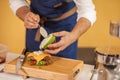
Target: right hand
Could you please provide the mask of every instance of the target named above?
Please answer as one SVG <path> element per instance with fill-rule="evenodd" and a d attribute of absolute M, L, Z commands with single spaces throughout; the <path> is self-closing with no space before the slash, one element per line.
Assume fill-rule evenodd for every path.
<path fill-rule="evenodd" d="M 32 13 L 33 12 L 28 12 L 25 17 L 24 20 L 24 26 L 29 29 L 34 29 L 38 27 L 38 23 L 40 22 L 40 19 L 39 15 Z"/>

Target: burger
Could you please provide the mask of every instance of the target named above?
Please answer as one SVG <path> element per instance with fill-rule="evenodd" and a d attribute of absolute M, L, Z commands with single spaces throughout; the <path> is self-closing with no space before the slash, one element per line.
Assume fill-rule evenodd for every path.
<path fill-rule="evenodd" d="M 27 58 L 27 60 L 28 64 L 33 65 L 41 66 L 48 65 L 54 62 L 52 61 L 51 56 L 51 55 L 42 51 L 33 51 L 35 52 L 28 53 Z"/>

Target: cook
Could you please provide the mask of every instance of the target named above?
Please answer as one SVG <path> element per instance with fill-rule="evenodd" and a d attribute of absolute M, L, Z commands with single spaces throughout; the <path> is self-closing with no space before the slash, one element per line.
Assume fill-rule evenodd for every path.
<path fill-rule="evenodd" d="M 50 49 L 45 49 L 45 52 L 51 53 L 53 55 L 68 58 L 76 59 L 77 57 L 77 46 L 78 38 L 90 28 L 94 23 L 96 19 L 96 13 L 94 5 L 92 0 L 30 0 L 30 6 L 29 3 L 25 0 L 9 0 L 11 9 L 13 10 L 14 14 L 16 14 L 24 23 L 24 25 L 26 29 L 26 47 L 28 51 L 34 51 L 39 50 L 39 46 L 43 38 L 42 36 L 40 37 L 36 36 L 39 28 L 38 27 L 38 23 L 43 26 L 47 30 L 48 34 L 50 33 L 54 33 L 54 36 L 56 36 L 56 43 L 51 44 L 47 47 Z"/>

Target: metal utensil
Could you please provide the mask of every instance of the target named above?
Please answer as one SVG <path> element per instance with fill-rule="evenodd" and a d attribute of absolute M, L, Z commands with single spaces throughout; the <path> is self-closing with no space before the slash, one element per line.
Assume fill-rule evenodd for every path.
<path fill-rule="evenodd" d="M 94 78 L 98 78 L 96 77 L 98 73 L 98 63 L 96 61 L 96 63 L 93 70 L 90 72 L 92 72 L 92 76 L 91 74 L 90 80 L 98 80 Z"/>
<path fill-rule="evenodd" d="M 48 34 L 44 27 L 39 25 L 38 23 L 38 27 L 40 28 L 40 33 L 44 38 L 48 37 Z M 40 48 L 40 51 L 44 51 L 44 49 Z M 40 43 L 40 45 L 41 45 L 41 44 Z"/>
<path fill-rule="evenodd" d="M 48 35 L 48 34 L 46 30 L 44 29 L 46 28 L 44 28 L 38 24 L 38 26 L 40 29 L 40 33 L 45 39 Z"/>
<path fill-rule="evenodd" d="M 26 52 L 26 48 L 24 48 L 21 55 L 18 57 L 16 65 L 16 73 L 18 73 L 18 72 L 21 68 L 23 64 L 25 57 Z"/>
<path fill-rule="evenodd" d="M 91 76 L 90 80 L 98 80 L 96 79 L 97 77 L 96 78 L 97 74 L 97 70 L 95 68 L 92 72 L 92 76 Z"/>

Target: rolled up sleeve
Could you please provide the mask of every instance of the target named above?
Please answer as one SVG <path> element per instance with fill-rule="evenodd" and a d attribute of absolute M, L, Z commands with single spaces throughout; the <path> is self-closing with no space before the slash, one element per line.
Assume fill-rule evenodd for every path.
<path fill-rule="evenodd" d="M 95 7 L 92 0 L 74 0 L 74 2 L 75 2 L 78 9 L 77 11 L 78 13 L 78 18 L 79 20 L 82 16 L 83 17 L 87 19 L 88 19 L 91 23 L 92 26 L 96 20 L 96 14 Z"/>
<path fill-rule="evenodd" d="M 9 0 L 9 3 L 10 7 L 14 13 L 15 15 L 17 10 L 18 9 L 23 6 L 25 6 L 29 7 L 29 4 L 25 1 L 27 0 Z"/>

